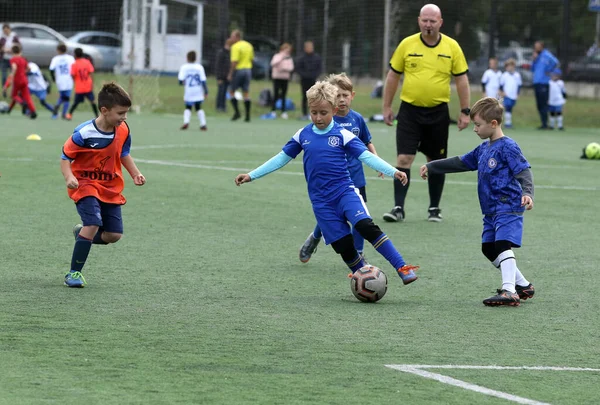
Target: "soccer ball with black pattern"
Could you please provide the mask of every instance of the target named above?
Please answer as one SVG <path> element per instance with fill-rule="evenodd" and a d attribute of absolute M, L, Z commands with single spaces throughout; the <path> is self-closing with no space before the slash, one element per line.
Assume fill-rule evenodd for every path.
<path fill-rule="evenodd" d="M 352 275 L 351 282 L 351 291 L 357 299 L 363 302 L 375 302 L 383 298 L 387 291 L 387 277 L 383 271 L 376 267 L 371 265 L 366 265 L 358 270 Z"/>

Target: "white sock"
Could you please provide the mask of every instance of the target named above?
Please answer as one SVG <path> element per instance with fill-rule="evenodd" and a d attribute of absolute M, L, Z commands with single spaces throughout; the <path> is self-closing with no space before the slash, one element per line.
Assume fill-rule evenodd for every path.
<path fill-rule="evenodd" d="M 202 110 L 204 109 L 201 109 L 197 111 L 198 118 L 200 122 L 200 126 L 206 126 L 206 121 L 205 112 Z"/>
<path fill-rule="evenodd" d="M 549 126 L 552 128 L 556 127 L 555 126 L 555 118 L 554 116 L 550 116 L 549 119 Z"/>
<path fill-rule="evenodd" d="M 517 268 L 514 253 L 512 250 L 507 250 L 501 253 L 500 253 L 497 259 L 495 259 L 499 261 L 502 277 L 502 289 L 514 293 L 516 292 L 515 285 Z"/>
<path fill-rule="evenodd" d="M 512 125 L 512 113 L 510 112 L 506 112 L 505 110 L 505 124 L 508 125 Z"/>
<path fill-rule="evenodd" d="M 561 128 L 563 127 L 563 116 L 561 115 L 560 114 L 557 118 L 558 123 L 558 127 Z"/>
<path fill-rule="evenodd" d="M 191 110 L 187 109 L 185 110 L 184 111 L 184 124 L 189 124 L 191 116 Z"/>

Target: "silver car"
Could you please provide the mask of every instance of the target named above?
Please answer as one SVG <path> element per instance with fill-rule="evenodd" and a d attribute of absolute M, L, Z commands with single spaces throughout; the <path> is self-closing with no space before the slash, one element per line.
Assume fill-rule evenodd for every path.
<path fill-rule="evenodd" d="M 121 41 L 118 35 L 109 32 L 97 31 L 85 31 L 83 32 L 79 32 L 72 36 L 69 36 L 69 40 L 81 44 L 89 45 L 95 47 L 102 55 L 102 62 L 94 64 L 97 70 L 113 70 L 114 66 L 119 64 L 121 59 Z"/>
<path fill-rule="evenodd" d="M 56 49 L 59 43 L 64 43 L 67 47 L 68 53 L 72 55 L 76 47 L 82 48 L 83 52 L 91 57 L 94 65 L 98 64 L 102 65 L 103 61 L 102 54 L 95 48 L 91 46 L 77 43 L 68 39 L 48 26 L 33 23 L 9 22 L 12 31 L 17 35 L 22 46 L 23 55 L 28 61 L 36 63 L 41 67 L 48 67 L 52 59 L 57 53 Z"/>

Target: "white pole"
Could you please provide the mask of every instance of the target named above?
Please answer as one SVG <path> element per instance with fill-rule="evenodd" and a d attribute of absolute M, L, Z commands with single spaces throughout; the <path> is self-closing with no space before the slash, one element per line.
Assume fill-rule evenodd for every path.
<path fill-rule="evenodd" d="M 389 61 L 390 57 L 389 52 L 390 32 L 391 6 L 391 0 L 385 0 L 384 15 L 384 22 L 383 45 L 383 54 L 382 67 L 383 81 L 387 75 Z"/>
<path fill-rule="evenodd" d="M 597 12 L 596 15 L 596 29 L 595 42 L 596 46 L 600 46 L 600 12 Z"/>
<path fill-rule="evenodd" d="M 327 66 L 326 62 L 327 58 L 327 43 L 328 39 L 329 19 L 329 0 L 325 0 L 324 5 L 323 37 L 322 48 L 322 59 L 323 71 L 326 75 L 327 71 Z"/>

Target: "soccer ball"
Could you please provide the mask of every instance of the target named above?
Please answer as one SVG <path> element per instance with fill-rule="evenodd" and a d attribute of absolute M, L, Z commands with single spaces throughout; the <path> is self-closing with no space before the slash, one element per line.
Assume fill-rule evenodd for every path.
<path fill-rule="evenodd" d="M 0 113 L 4 114 L 4 113 L 8 112 L 9 108 L 9 104 L 4 101 L 0 101 Z"/>
<path fill-rule="evenodd" d="M 600 144 L 595 142 L 588 144 L 584 149 L 584 156 L 588 159 L 600 159 Z"/>
<path fill-rule="evenodd" d="M 358 270 L 352 275 L 351 282 L 351 291 L 358 300 L 365 302 L 375 302 L 383 298 L 387 291 L 387 276 L 378 268 L 371 265 L 366 265 Z"/>

